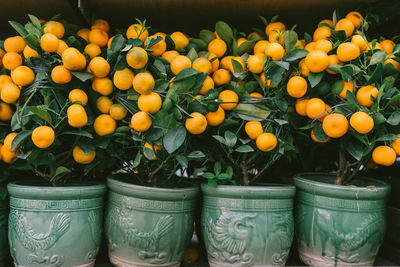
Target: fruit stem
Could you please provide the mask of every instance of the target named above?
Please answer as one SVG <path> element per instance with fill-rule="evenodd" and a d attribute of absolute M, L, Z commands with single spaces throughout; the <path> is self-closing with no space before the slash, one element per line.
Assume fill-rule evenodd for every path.
<path fill-rule="evenodd" d="M 247 154 L 248 153 L 245 153 L 242 160 L 240 164 L 242 172 L 243 178 L 243 184 L 246 186 L 250 185 L 249 184 L 249 180 L 247 166 L 246 162 Z"/>

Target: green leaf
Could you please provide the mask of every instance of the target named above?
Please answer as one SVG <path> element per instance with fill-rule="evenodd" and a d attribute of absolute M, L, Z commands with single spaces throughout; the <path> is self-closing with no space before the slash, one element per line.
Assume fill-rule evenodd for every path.
<path fill-rule="evenodd" d="M 43 107 L 39 106 L 29 106 L 25 108 L 35 115 L 44 120 L 50 124 L 52 124 L 51 116 L 50 115 Z"/>
<path fill-rule="evenodd" d="M 247 145 L 243 145 L 239 147 L 234 150 L 240 153 L 242 153 L 253 152 L 254 150 L 251 146 Z"/>
<path fill-rule="evenodd" d="M 248 40 L 250 41 L 246 41 L 241 44 L 238 49 L 239 49 L 239 55 L 241 55 L 248 52 L 254 47 L 255 43 L 255 41 L 253 40 Z"/>
<path fill-rule="evenodd" d="M 380 136 L 375 140 L 378 141 L 393 141 L 400 138 L 400 137 L 396 136 L 398 135 L 392 134 L 385 134 L 381 136 Z"/>
<path fill-rule="evenodd" d="M 242 66 L 237 60 L 233 59 L 231 59 L 232 65 L 235 73 L 239 73 L 243 71 L 243 67 Z"/>
<path fill-rule="evenodd" d="M 328 67 L 328 69 L 337 73 L 339 73 L 341 68 L 342 68 L 342 66 L 337 64 L 333 65 L 332 65 Z"/>
<path fill-rule="evenodd" d="M 113 52 L 116 52 L 120 50 L 124 47 L 125 43 L 125 41 L 122 35 L 123 34 L 118 34 L 114 36 L 111 42 L 111 43 L 110 47 Z"/>
<path fill-rule="evenodd" d="M 62 174 L 70 173 L 73 172 L 69 169 L 65 167 L 61 166 L 60 166 L 58 167 L 57 167 L 56 171 L 53 177 L 56 177 Z"/>
<path fill-rule="evenodd" d="M 34 25 L 38 28 L 40 29 L 41 28 L 41 24 L 39 19 L 35 16 L 30 14 L 28 14 L 28 16 L 33 24 Z"/>
<path fill-rule="evenodd" d="M 12 142 L 11 146 L 11 150 L 14 151 L 25 139 L 31 135 L 33 131 L 31 130 L 25 130 L 20 132 L 15 136 L 15 137 Z"/>
<path fill-rule="evenodd" d="M 86 72 L 71 71 L 72 75 L 79 79 L 80 81 L 85 82 L 88 80 L 92 79 L 93 78 L 93 74 Z"/>
<path fill-rule="evenodd" d="M 64 135 L 72 135 L 88 137 L 88 138 L 93 139 L 93 135 L 89 132 L 83 130 L 75 129 L 71 129 L 73 130 L 69 130 L 61 133 Z"/>
<path fill-rule="evenodd" d="M 140 164 L 140 160 L 141 162 L 142 155 L 141 151 L 138 151 L 134 160 L 132 164 L 132 168 L 135 168 L 139 166 Z"/>
<path fill-rule="evenodd" d="M 290 63 L 282 61 L 273 61 L 273 64 L 275 64 L 282 68 L 286 70 L 289 70 L 290 64 Z"/>
<path fill-rule="evenodd" d="M 185 79 L 189 77 L 192 77 L 198 74 L 199 72 L 196 70 L 192 68 L 188 68 L 183 70 L 175 77 L 175 79 L 173 81 L 174 83 L 181 80 Z"/>
<path fill-rule="evenodd" d="M 360 161 L 362 159 L 363 153 L 363 148 L 359 144 L 352 142 L 347 142 L 345 145 L 345 147 L 346 151 L 358 161 Z"/>
<path fill-rule="evenodd" d="M 292 30 L 287 30 L 285 33 L 284 37 L 284 41 L 286 49 L 290 52 L 289 53 L 292 51 L 296 44 L 298 39 L 298 36 L 296 32 Z"/>
<path fill-rule="evenodd" d="M 270 111 L 268 110 L 263 109 L 257 106 L 252 104 L 253 105 L 239 103 L 235 108 L 234 110 L 238 115 L 241 118 L 247 121 L 254 121 L 252 120 L 258 121 L 262 121 L 266 119 L 270 115 Z"/>
<path fill-rule="evenodd" d="M 382 63 L 385 59 L 386 55 L 386 51 L 380 50 L 376 50 L 376 52 L 374 52 L 372 56 L 370 61 L 370 65 L 375 65 L 379 63 Z"/>
<path fill-rule="evenodd" d="M 30 33 L 30 34 L 27 35 L 23 37 L 24 40 L 29 47 L 35 50 L 37 50 L 38 49 L 40 45 L 40 41 L 38 37 L 35 35 Z"/>
<path fill-rule="evenodd" d="M 298 48 L 294 48 L 284 59 L 284 60 L 290 62 L 300 59 L 304 58 L 309 52 L 307 50 Z"/>
<path fill-rule="evenodd" d="M 216 178 L 219 180 L 228 180 L 232 178 L 228 175 L 229 174 L 224 173 L 219 174 Z"/>
<path fill-rule="evenodd" d="M 353 71 L 354 71 L 352 67 L 347 65 L 346 65 L 342 67 L 341 67 L 339 72 L 340 72 L 341 75 L 343 80 L 347 82 L 350 82 L 352 79 Z"/>
<path fill-rule="evenodd" d="M 400 111 L 396 111 L 392 113 L 386 121 L 389 124 L 395 126 L 399 125 L 400 121 Z"/>
<path fill-rule="evenodd" d="M 209 43 L 216 38 L 215 34 L 209 30 L 204 29 L 200 31 L 199 35 L 200 39 L 206 43 L 207 44 Z"/>
<path fill-rule="evenodd" d="M 329 139 L 329 138 L 324 131 L 322 125 L 322 123 L 317 123 L 313 128 L 313 133 L 316 139 L 322 142 L 323 142 Z"/>
<path fill-rule="evenodd" d="M 227 143 L 225 139 L 226 138 L 224 138 L 221 136 L 217 135 L 213 135 L 212 137 L 221 143 L 225 145 L 227 145 Z"/>
<path fill-rule="evenodd" d="M 186 131 L 185 127 L 181 126 L 174 128 L 168 130 L 167 134 L 164 136 L 163 141 L 163 145 L 167 152 L 171 154 L 179 148 L 183 143 L 186 137 L 186 135 L 187 131 Z"/>
<path fill-rule="evenodd" d="M 203 177 L 207 179 L 214 179 L 215 177 L 216 176 L 212 173 L 210 172 L 206 172 L 202 174 L 202 178 Z"/>
<path fill-rule="evenodd" d="M 359 107 L 359 104 L 354 93 L 348 90 L 347 92 L 346 90 L 346 99 L 351 105 L 355 107 Z"/>
<path fill-rule="evenodd" d="M 237 136 L 232 132 L 228 130 L 229 131 L 225 131 L 224 135 L 227 145 L 229 148 L 233 148 L 235 145 L 237 141 Z"/>
<path fill-rule="evenodd" d="M 215 26 L 216 31 L 220 38 L 226 42 L 229 47 L 231 43 L 233 38 L 233 32 L 230 26 L 226 23 L 222 21 L 218 21 Z"/>
<path fill-rule="evenodd" d="M 374 71 L 368 81 L 367 84 L 372 84 L 376 82 L 381 78 L 383 74 L 384 68 L 382 63 L 378 63 Z"/>
<path fill-rule="evenodd" d="M 218 176 L 221 172 L 221 168 L 222 170 L 221 165 L 221 164 L 218 160 L 214 165 L 214 170 L 215 176 Z"/>
<path fill-rule="evenodd" d="M 29 34 L 28 33 L 24 27 L 19 23 L 14 21 L 9 21 L 9 24 L 23 37 L 24 37 Z"/>
<path fill-rule="evenodd" d="M 188 159 L 183 155 L 177 155 L 176 158 L 179 163 L 183 168 L 187 168 L 188 166 Z"/>
<path fill-rule="evenodd" d="M 191 159 L 195 159 L 204 158 L 205 156 L 206 155 L 202 152 L 197 150 L 198 151 L 193 151 L 188 154 L 188 158 Z"/>
<path fill-rule="evenodd" d="M 309 72 L 309 74 L 308 79 L 312 88 L 319 84 L 324 76 L 324 72 L 315 73 L 311 72 Z"/>
<path fill-rule="evenodd" d="M 377 125 L 381 124 L 386 122 L 386 119 L 382 113 L 375 113 L 374 115 L 373 113 L 374 124 Z"/>
<path fill-rule="evenodd" d="M 202 51 L 207 50 L 207 43 L 202 40 L 203 39 L 191 38 L 190 41 L 198 46 Z"/>
<path fill-rule="evenodd" d="M 261 16 L 258 16 L 263 23 L 265 27 L 266 26 L 268 25 L 268 22 L 265 17 Z"/>
<path fill-rule="evenodd" d="M 196 48 L 191 48 L 188 53 L 187 56 L 192 62 L 199 57 L 198 56 L 198 55 L 195 49 Z"/>

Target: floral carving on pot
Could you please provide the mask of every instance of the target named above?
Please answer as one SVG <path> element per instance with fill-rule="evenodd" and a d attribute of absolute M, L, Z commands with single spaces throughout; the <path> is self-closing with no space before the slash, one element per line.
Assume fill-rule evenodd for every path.
<path fill-rule="evenodd" d="M 273 253 L 272 260 L 274 265 L 284 265 L 286 262 L 289 255 L 290 249 L 292 244 L 294 232 L 293 221 L 293 214 L 274 214 L 273 216 L 275 220 L 274 221 L 273 229 L 272 233 L 277 237 L 280 243 L 281 253 Z"/>
<path fill-rule="evenodd" d="M 32 227 L 23 213 L 16 210 L 12 210 L 9 215 L 10 233 L 10 240 L 19 240 L 24 247 L 32 253 L 27 255 L 28 262 L 34 264 L 41 264 L 47 266 L 59 266 L 63 264 L 64 259 L 62 255 L 45 256 L 45 252 L 55 245 L 55 244 L 64 234 L 68 232 L 70 228 L 71 218 L 69 215 L 62 213 L 55 215 L 50 222 L 48 233 L 37 233 Z M 18 264 L 14 255 L 13 256 L 15 263 Z M 12 249 L 16 246 L 11 245 Z"/>
<path fill-rule="evenodd" d="M 255 224 L 251 221 L 257 216 L 254 214 L 244 214 L 234 213 L 223 211 L 216 222 L 213 222 L 211 218 L 209 222 L 206 222 L 206 234 L 211 246 L 208 251 L 209 257 L 218 262 L 223 262 L 231 264 L 238 264 L 241 266 L 251 266 L 254 258 L 254 254 L 246 252 L 255 226 Z"/>

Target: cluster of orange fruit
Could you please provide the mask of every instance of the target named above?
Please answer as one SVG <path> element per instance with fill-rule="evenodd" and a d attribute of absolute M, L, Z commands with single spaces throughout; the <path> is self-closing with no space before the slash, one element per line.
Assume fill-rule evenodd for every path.
<path fill-rule="evenodd" d="M 260 91 L 277 88 L 279 84 L 273 84 L 265 70 L 266 61 L 281 61 L 289 53 L 285 44 L 286 26 L 281 22 L 272 22 L 265 26 L 265 35 L 268 40 L 256 32 L 235 40 L 237 47 L 249 40 L 255 40 L 254 46 L 244 56 L 232 56 L 230 45 L 215 33 L 204 51 L 198 51 L 194 60 L 187 55 L 192 40 L 179 31 L 168 35 L 159 31 L 149 37 L 149 29 L 142 24 L 133 24 L 125 32 L 126 40 L 140 39 L 144 45 L 131 46 L 125 51 L 120 51 L 125 57 L 127 66 L 119 70 L 108 61 L 107 52 L 111 50 L 115 36 L 110 36 L 110 26 L 107 21 L 100 19 L 94 21 L 90 29 L 81 29 L 75 34 L 87 42 L 82 49 L 70 46 L 63 40 L 65 29 L 63 24 L 56 21 L 42 22 L 43 33 L 40 40 L 40 49 L 46 53 L 59 55 L 59 65 L 54 66 L 51 71 L 51 81 L 60 85 L 68 85 L 73 79 L 73 72 L 86 72 L 92 75 L 91 88 L 97 95 L 96 106 L 100 114 L 94 119 L 93 130 L 99 136 L 113 134 L 116 130 L 119 122 L 129 124 L 133 132 L 139 133 L 148 131 L 152 127 L 154 115 L 161 110 L 163 103 L 162 93 L 155 91 L 157 80 L 151 67 L 156 57 L 168 63 L 172 76 L 166 77 L 170 88 L 173 84 L 175 79 L 183 70 L 191 68 L 206 75 L 198 95 L 193 96 L 193 102 L 206 95 L 209 90 L 221 88 L 228 84 L 244 85 L 244 82 L 237 78 L 234 62 L 240 65 L 242 72 L 248 71 L 260 79 L 263 90 L 255 90 L 244 95 L 255 101 L 263 100 L 264 96 Z M 307 44 L 304 40 L 297 40 L 294 48 L 305 49 L 310 52 L 298 65 L 298 75 L 292 76 L 284 86 L 289 96 L 297 99 L 295 109 L 298 114 L 322 122 L 324 132 L 330 138 L 340 138 L 349 131 L 348 119 L 342 114 L 333 112 L 332 108 L 320 98 L 311 98 L 305 97 L 309 87 L 306 78 L 312 73 L 326 72 L 330 75 L 338 74 L 330 68 L 359 58 L 360 54 L 378 50 L 386 51 L 389 57 L 385 60 L 400 71 L 400 63 L 393 59 L 394 42 L 386 39 L 376 43 L 368 42 L 359 30 L 364 19 L 359 12 L 350 12 L 345 18 L 340 20 L 334 25 L 333 20 L 322 20 L 313 35 L 313 40 Z M 22 65 L 26 59 L 40 56 L 37 51 L 28 46 L 20 35 L 6 39 L 4 43 L 5 52 L 0 50 L 3 68 L 10 71 L 10 75 L 5 74 L 0 76 L 1 101 L 0 106 L 0 120 L 9 121 L 13 115 L 13 109 L 11 105 L 18 101 L 22 87 L 28 86 L 35 81 L 35 72 L 30 67 Z M 221 89 L 218 94 L 218 110 L 206 113 L 192 112 L 184 121 L 187 131 L 194 135 L 202 134 L 209 127 L 221 125 L 229 114 L 242 100 L 242 96 L 231 89 Z M 82 128 L 88 125 L 88 117 L 85 109 L 88 102 L 88 88 L 71 88 L 68 97 L 70 104 L 67 110 L 68 123 L 71 128 Z M 273 150 L 278 144 L 278 138 L 266 128 L 261 120 L 246 121 L 244 129 L 250 139 L 255 140 L 255 144 L 258 149 L 265 152 Z M 359 85 L 352 81 L 342 81 L 343 89 L 339 96 L 345 100 L 347 91 L 355 92 L 358 103 L 367 108 L 371 107 L 374 103 L 371 98 L 376 98 L 379 90 L 371 85 Z M 374 149 L 373 158 L 376 163 L 390 166 L 400 154 L 400 140 L 395 140 L 392 146 L 380 146 Z M 374 121 L 367 111 L 358 111 L 350 116 L 350 126 L 360 134 L 368 134 L 374 127 Z M 54 129 L 48 126 L 39 126 L 33 130 L 31 140 L 39 148 L 48 148 L 54 143 L 55 137 Z M 17 133 L 12 132 L 7 136 L 1 149 L 1 157 L 6 163 L 15 160 L 18 152 L 11 150 L 11 144 Z M 74 146 L 73 151 L 74 160 L 81 164 L 88 164 L 93 161 L 96 155 L 95 151 L 87 154 L 78 146 Z M 334 47 L 331 40 L 333 31 L 344 31 L 349 41 L 342 42 L 332 54 Z M 131 109 L 118 99 L 123 95 L 121 91 L 126 91 L 127 99 L 135 101 L 136 106 Z M 152 144 L 147 142 L 143 145 L 155 153 L 162 148 L 162 143 Z M 330 139 L 318 140 L 311 131 L 311 138 L 317 142 L 326 142 Z M 173 41 L 174 47 L 168 50 L 167 37 Z M 130 121 L 125 119 L 131 113 Z"/>

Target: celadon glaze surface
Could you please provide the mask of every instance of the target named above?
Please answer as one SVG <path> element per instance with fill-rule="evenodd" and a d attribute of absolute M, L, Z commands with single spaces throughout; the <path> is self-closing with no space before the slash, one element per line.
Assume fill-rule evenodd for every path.
<path fill-rule="evenodd" d="M 106 239 L 108 246 L 110 262 L 117 267 L 172 266 L 180 266 L 187 246 L 191 239 L 193 232 L 193 221 L 195 201 L 199 191 L 198 187 L 180 188 L 160 188 L 135 185 L 122 181 L 115 176 L 108 179 L 109 194 L 106 219 Z"/>
<path fill-rule="evenodd" d="M 0 198 L 0 267 L 5 266 L 5 262 L 7 253 L 8 246 L 7 241 L 7 201 L 5 200 L 1 200 Z"/>
<path fill-rule="evenodd" d="M 385 212 L 386 202 L 390 189 L 389 185 L 381 181 L 368 178 L 362 178 L 351 181 L 356 187 L 333 185 L 335 175 L 318 173 L 297 174 L 294 179 L 297 190 L 296 227 L 298 252 L 301 259 L 305 264 L 315 266 L 372 266 L 383 240 L 385 232 Z"/>
<path fill-rule="evenodd" d="M 293 216 L 293 198 L 295 194 L 295 187 L 282 185 L 260 186 L 221 186 L 211 187 L 205 184 L 201 187 L 203 194 L 202 231 L 207 251 L 210 267 L 259 266 L 282 266 L 286 263 L 292 243 L 294 229 Z"/>
<path fill-rule="evenodd" d="M 8 231 L 10 250 L 15 266 L 36 267 L 52 266 L 57 267 L 88 267 L 94 265 L 101 241 L 103 220 L 103 199 L 106 189 L 105 185 L 93 183 L 87 183 L 68 186 L 54 187 L 32 182 L 9 183 L 7 189 L 10 196 L 10 210 L 8 224 Z"/>

